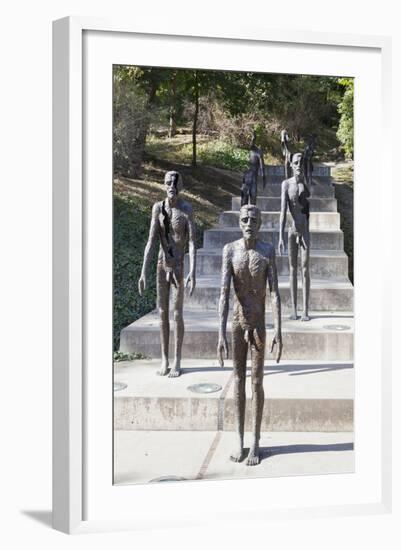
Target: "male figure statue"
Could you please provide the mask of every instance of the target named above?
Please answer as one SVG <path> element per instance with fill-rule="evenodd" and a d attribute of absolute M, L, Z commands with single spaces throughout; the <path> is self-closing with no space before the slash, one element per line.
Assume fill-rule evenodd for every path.
<path fill-rule="evenodd" d="M 290 160 L 291 156 L 291 152 L 289 146 L 289 138 L 288 134 L 286 130 L 282 130 L 281 133 L 281 148 L 284 159 L 284 163 L 285 177 L 287 179 L 291 177 L 291 162 Z"/>
<path fill-rule="evenodd" d="M 224 355 L 228 359 L 228 347 L 226 335 L 226 329 L 229 306 L 230 285 L 232 279 L 235 293 L 232 326 L 232 345 L 234 376 L 234 399 L 236 431 L 236 446 L 229 459 L 238 462 L 243 459 L 244 447 L 244 426 L 246 398 L 245 393 L 246 365 L 248 348 L 251 354 L 252 406 L 252 438 L 246 465 L 256 465 L 260 462 L 259 445 L 264 398 L 263 382 L 266 334 L 265 317 L 266 283 L 268 283 L 271 299 L 275 332 L 270 352 L 277 343 L 276 361 L 279 362 L 282 350 L 281 325 L 281 308 L 275 259 L 274 246 L 256 239 L 261 223 L 261 213 L 255 205 L 244 205 L 240 211 L 240 226 L 244 237 L 226 245 L 223 250 L 221 293 L 219 306 L 220 326 L 217 353 L 220 365 L 224 366 Z"/>
<path fill-rule="evenodd" d="M 304 174 L 307 185 L 315 185 L 312 178 L 313 168 L 313 164 L 312 159 L 315 152 L 316 146 L 316 136 L 312 135 L 309 139 L 304 151 Z"/>
<path fill-rule="evenodd" d="M 137 285 L 141 296 L 146 287 L 146 279 L 154 248 L 159 238 L 160 244 L 157 267 L 157 306 L 159 310 L 162 364 L 158 374 L 177 378 L 181 373 L 181 352 L 184 333 L 183 308 L 184 287 L 184 259 L 187 243 L 189 247 L 189 272 L 185 284 L 188 288 L 191 296 L 195 287 L 196 254 L 195 245 L 195 228 L 191 204 L 179 198 L 179 193 L 183 187 L 181 175 L 177 172 L 171 171 L 166 173 L 164 183 L 167 196 L 164 200 L 153 205 L 148 241 L 145 250 L 141 276 Z M 174 286 L 173 299 L 175 350 L 174 364 L 170 371 L 168 358 L 170 329 L 169 318 L 169 302 L 171 286 Z"/>
<path fill-rule="evenodd" d="M 308 313 L 309 305 L 310 279 L 309 267 L 310 245 L 309 220 L 309 200 L 310 192 L 304 180 L 303 165 L 304 167 L 303 156 L 301 153 L 294 153 L 290 158 L 293 177 L 282 181 L 281 198 L 280 229 L 278 250 L 280 256 L 285 252 L 284 236 L 287 208 L 289 209 L 292 218 L 292 222 L 288 231 L 288 248 L 290 279 L 290 289 L 292 308 L 292 312 L 290 319 L 296 320 L 298 318 L 297 313 L 297 267 L 299 247 L 301 250 L 301 270 L 303 290 L 303 310 L 301 321 L 310 321 Z"/>
<path fill-rule="evenodd" d="M 256 146 L 256 133 L 254 131 L 249 154 L 249 168 L 244 172 L 241 190 L 241 206 L 248 204 L 256 204 L 258 179 L 261 175 L 263 184 L 263 189 L 265 188 L 266 182 L 263 154 L 262 149 Z"/>

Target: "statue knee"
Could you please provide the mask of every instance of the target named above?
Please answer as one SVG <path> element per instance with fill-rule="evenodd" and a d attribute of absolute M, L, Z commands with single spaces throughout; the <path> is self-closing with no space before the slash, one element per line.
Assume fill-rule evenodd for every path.
<path fill-rule="evenodd" d="M 263 392 L 263 377 L 262 377 L 257 376 L 252 379 L 252 391 L 255 393 L 260 393 L 262 390 Z"/>
<path fill-rule="evenodd" d="M 182 310 L 178 309 L 175 308 L 173 312 L 173 317 L 175 322 L 179 322 L 183 320 Z"/>
<path fill-rule="evenodd" d="M 168 310 L 165 308 L 159 307 L 159 314 L 161 319 L 163 320 L 168 319 Z"/>

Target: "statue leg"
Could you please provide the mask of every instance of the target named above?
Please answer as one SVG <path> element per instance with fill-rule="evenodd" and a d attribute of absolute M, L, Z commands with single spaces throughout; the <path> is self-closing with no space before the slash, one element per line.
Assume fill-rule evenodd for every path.
<path fill-rule="evenodd" d="M 250 191 L 250 204 L 256 205 L 257 197 L 257 177 L 258 176 L 254 175 Z"/>
<path fill-rule="evenodd" d="M 170 285 L 166 279 L 166 273 L 162 265 L 158 262 L 157 271 L 157 302 L 160 318 L 160 330 L 161 352 L 162 359 L 160 372 L 159 370 L 157 374 L 164 376 L 168 373 L 169 369 L 168 352 L 169 354 L 169 337 L 170 333 L 169 316 L 169 297 Z"/>
<path fill-rule="evenodd" d="M 173 288 L 173 305 L 174 327 L 175 356 L 173 365 L 168 376 L 171 377 L 178 377 L 181 373 L 181 356 L 184 333 L 183 308 L 184 288 L 183 274 L 181 271 L 178 278 L 178 288 Z"/>
<path fill-rule="evenodd" d="M 296 241 L 296 237 L 294 233 L 290 230 L 288 234 L 288 248 L 289 266 L 290 276 L 289 278 L 292 313 L 290 316 L 290 320 L 295 320 L 298 318 L 297 313 L 297 273 L 298 251 L 298 245 Z"/>
<path fill-rule="evenodd" d="M 308 314 L 309 308 L 310 282 L 309 257 L 310 257 L 309 232 L 304 238 L 304 240 L 306 247 L 305 249 L 301 248 L 301 271 L 302 275 L 303 297 L 303 311 L 301 321 L 309 321 L 310 319 Z"/>
<path fill-rule="evenodd" d="M 232 329 L 233 370 L 234 372 L 234 415 L 235 421 L 236 443 L 234 450 L 230 455 L 230 459 L 235 462 L 239 462 L 243 459 L 244 449 L 243 450 L 244 436 L 245 404 L 246 402 L 245 388 L 246 374 L 246 364 L 248 345 L 244 338 L 244 331 L 239 324 L 233 322 Z"/>
<path fill-rule="evenodd" d="M 262 330 L 257 328 L 260 342 L 257 349 L 254 344 L 251 347 L 251 353 L 252 369 L 251 373 L 252 389 L 252 407 L 251 411 L 252 417 L 252 439 L 246 464 L 251 466 L 259 464 L 260 460 L 259 444 L 263 409 L 264 405 L 264 394 L 263 381 L 264 371 L 265 343 L 266 335 L 264 326 Z"/>

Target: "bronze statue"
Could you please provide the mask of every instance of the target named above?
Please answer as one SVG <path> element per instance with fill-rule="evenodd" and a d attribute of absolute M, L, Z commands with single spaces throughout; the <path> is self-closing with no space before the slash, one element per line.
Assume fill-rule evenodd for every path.
<path fill-rule="evenodd" d="M 184 288 L 184 256 L 188 243 L 189 249 L 189 273 L 185 282 L 185 286 L 189 286 L 189 292 L 192 296 L 196 282 L 195 276 L 196 266 L 195 229 L 192 207 L 189 203 L 179 198 L 179 193 L 183 187 L 181 175 L 177 172 L 171 171 L 166 173 L 164 183 L 167 195 L 164 200 L 153 205 L 148 241 L 145 249 L 142 270 L 138 285 L 140 296 L 146 287 L 146 278 L 154 249 L 158 238 L 160 243 L 157 267 L 157 304 L 160 316 L 160 329 L 162 362 L 161 369 L 158 374 L 177 378 L 181 373 L 181 352 L 184 333 L 183 308 Z M 170 289 L 174 286 L 173 299 L 175 350 L 175 357 L 173 366 L 170 370 L 168 357 L 170 328 L 169 321 L 169 307 Z"/>
<path fill-rule="evenodd" d="M 289 138 L 288 134 L 286 130 L 282 130 L 281 135 L 281 145 L 282 153 L 284 157 L 284 161 L 285 177 L 286 179 L 290 178 L 292 174 L 291 169 L 291 151 L 289 147 Z"/>
<path fill-rule="evenodd" d="M 261 213 L 255 205 L 245 205 L 240 210 L 240 227 L 244 237 L 226 245 L 223 250 L 221 293 L 219 305 L 220 324 L 217 354 L 220 365 L 224 366 L 224 355 L 228 359 L 228 349 L 226 329 L 229 307 L 230 284 L 232 279 L 235 293 L 232 326 L 232 345 L 234 376 L 234 399 L 236 430 L 236 447 L 229 458 L 237 463 L 243 459 L 244 447 L 244 426 L 246 397 L 245 393 L 246 365 L 248 348 L 251 354 L 252 406 L 252 439 L 246 465 L 255 465 L 260 462 L 259 445 L 264 398 L 263 382 L 266 334 L 265 317 L 266 282 L 269 286 L 273 313 L 275 333 L 271 345 L 271 352 L 277 343 L 276 361 L 279 362 L 282 350 L 281 323 L 281 305 L 279 293 L 274 246 L 256 239 L 261 223 Z"/>
<path fill-rule="evenodd" d="M 308 198 L 310 195 L 309 189 L 304 180 L 304 173 L 303 171 L 304 161 L 302 153 L 296 153 L 290 156 L 291 167 L 294 176 L 282 182 L 281 199 L 280 229 L 278 250 L 280 256 L 285 252 L 284 236 L 287 208 L 289 209 L 292 218 L 292 222 L 288 231 L 288 248 L 290 279 L 290 289 L 292 308 L 292 312 L 290 319 L 296 320 L 298 318 L 297 313 L 297 267 L 299 247 L 301 250 L 301 272 L 303 288 L 303 310 L 301 321 L 310 321 L 308 313 L 310 285 L 309 260 L 310 252 L 309 215 L 309 202 Z"/>
<path fill-rule="evenodd" d="M 304 174 L 307 185 L 316 185 L 312 178 L 313 171 L 313 167 L 312 158 L 315 152 L 316 146 L 316 136 L 312 135 L 309 139 L 304 151 Z"/>
<path fill-rule="evenodd" d="M 249 168 L 244 172 L 241 190 L 241 206 L 248 204 L 256 204 L 257 194 L 257 188 L 259 176 L 262 176 L 263 188 L 264 190 L 266 183 L 265 169 L 262 149 L 256 146 L 256 133 L 254 131 L 249 154 Z"/>

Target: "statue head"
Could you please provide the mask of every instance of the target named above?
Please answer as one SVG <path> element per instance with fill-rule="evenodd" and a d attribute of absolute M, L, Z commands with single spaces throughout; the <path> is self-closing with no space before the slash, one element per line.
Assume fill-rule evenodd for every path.
<path fill-rule="evenodd" d="M 167 197 L 171 199 L 177 196 L 183 187 L 182 177 L 178 172 L 174 171 L 170 171 L 165 174 L 164 183 L 166 191 Z"/>
<path fill-rule="evenodd" d="M 299 177 L 303 176 L 304 172 L 304 161 L 303 154 L 301 153 L 294 153 L 291 157 L 291 162 L 290 160 L 292 170 L 294 176 L 299 178 Z"/>
<path fill-rule="evenodd" d="M 254 205 L 248 204 L 241 207 L 240 212 L 239 220 L 239 224 L 243 234 L 244 239 L 255 239 L 258 231 L 261 225 L 261 214 L 259 209 Z"/>

